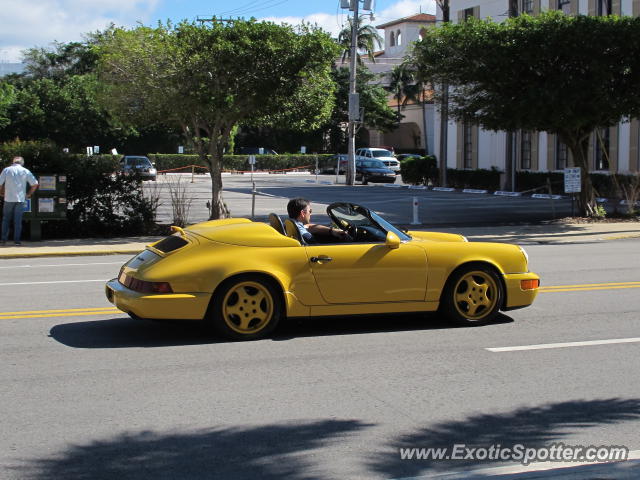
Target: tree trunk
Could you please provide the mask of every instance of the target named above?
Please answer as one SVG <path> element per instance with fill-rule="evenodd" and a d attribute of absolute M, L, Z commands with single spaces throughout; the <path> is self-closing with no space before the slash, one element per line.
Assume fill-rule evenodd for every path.
<path fill-rule="evenodd" d="M 426 114 L 426 101 L 425 96 L 424 89 L 422 89 L 421 103 L 422 109 L 423 128 L 424 140 L 424 148 L 425 156 L 429 156 L 428 147 L 427 121 Z"/>
<path fill-rule="evenodd" d="M 212 192 L 210 220 L 229 218 L 230 214 L 229 211 L 223 200 L 223 187 L 221 174 L 222 172 L 222 160 L 224 152 L 224 146 L 226 142 L 215 141 L 211 138 L 209 148 L 209 156 L 206 162 L 209 166 L 212 185 Z"/>
<path fill-rule="evenodd" d="M 589 134 L 581 135 L 581 139 L 573 140 L 565 140 L 561 138 L 567 145 L 573 157 L 575 165 L 581 169 L 581 191 L 578 196 L 578 206 L 579 214 L 586 217 L 593 216 L 595 212 L 596 204 L 593 188 L 589 174 L 588 150 L 589 138 Z"/>

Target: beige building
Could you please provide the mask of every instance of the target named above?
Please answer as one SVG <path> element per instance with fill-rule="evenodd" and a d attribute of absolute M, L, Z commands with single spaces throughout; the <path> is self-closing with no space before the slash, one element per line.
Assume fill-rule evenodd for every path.
<path fill-rule="evenodd" d="M 375 54 L 375 63 L 364 58 L 366 66 L 374 73 L 381 75 L 381 83 L 386 86 L 390 85 L 389 75 L 395 66 L 401 64 L 405 56 L 409 53 L 412 43 L 420 39 L 424 30 L 435 26 L 436 19 L 434 15 L 420 13 L 415 15 L 388 22 L 377 26 L 383 33 L 385 49 Z M 409 103 L 400 109 L 403 117 L 398 128 L 391 132 L 384 133 L 374 130 L 365 131 L 364 135 L 368 146 L 390 146 L 398 150 L 424 151 L 425 140 L 429 153 L 434 153 L 434 131 L 435 111 L 432 103 L 427 103 L 424 115 L 422 105 L 414 103 Z M 398 100 L 389 95 L 389 106 L 397 111 Z"/>
<path fill-rule="evenodd" d="M 448 127 L 447 164 L 449 168 L 470 169 L 496 167 L 504 171 L 507 164 L 507 134 L 503 132 L 490 132 L 473 125 L 451 122 Z M 600 131 L 601 142 L 595 133 L 591 134 L 589 152 L 590 171 L 600 173 L 625 173 L 640 171 L 640 123 L 637 118 Z M 555 135 L 544 132 L 519 131 L 515 133 L 515 144 L 512 153 L 517 171 L 559 171 L 574 165 L 567 147 Z M 606 15 L 610 14 L 640 16 L 640 0 L 518 0 L 518 13 L 538 14 L 548 10 L 560 10 L 569 15 Z M 469 17 L 484 18 L 490 17 L 496 21 L 506 18 L 509 7 L 509 0 L 492 1 L 484 0 L 450 0 L 450 17 L 452 22 L 460 22 Z M 439 153 L 440 117 L 436 111 L 436 129 L 435 151 Z M 442 19 L 442 12 L 438 9 L 437 18 Z"/>

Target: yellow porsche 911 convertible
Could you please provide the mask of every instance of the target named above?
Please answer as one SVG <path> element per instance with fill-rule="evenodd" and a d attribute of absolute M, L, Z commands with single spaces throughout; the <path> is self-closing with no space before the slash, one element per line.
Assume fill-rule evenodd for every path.
<path fill-rule="evenodd" d="M 174 226 L 175 233 L 149 246 L 125 264 L 117 277 L 106 284 L 106 294 L 109 301 L 133 318 L 203 320 L 211 323 L 218 332 L 231 339 L 250 340 L 267 336 L 283 317 L 341 316 L 360 314 L 439 311 L 455 323 L 472 325 L 489 323 L 500 310 L 510 310 L 530 305 L 538 293 L 539 277 L 528 270 L 528 256 L 522 247 L 509 244 L 469 242 L 463 235 L 399 230 L 370 209 L 351 203 L 333 203 L 326 210 L 334 225 L 348 232 L 350 240 L 336 243 L 336 238 L 305 245 L 292 221 L 271 213 L 269 224 L 238 218 L 202 222 L 183 229 Z"/>

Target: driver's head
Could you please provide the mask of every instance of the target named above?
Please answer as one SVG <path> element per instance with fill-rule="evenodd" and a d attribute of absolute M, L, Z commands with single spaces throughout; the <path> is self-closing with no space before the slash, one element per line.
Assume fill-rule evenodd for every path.
<path fill-rule="evenodd" d="M 312 211 L 311 206 L 311 202 L 304 198 L 294 198 L 289 201 L 287 205 L 287 210 L 289 217 L 293 219 L 298 220 L 304 223 L 309 223 L 311 216 Z"/>

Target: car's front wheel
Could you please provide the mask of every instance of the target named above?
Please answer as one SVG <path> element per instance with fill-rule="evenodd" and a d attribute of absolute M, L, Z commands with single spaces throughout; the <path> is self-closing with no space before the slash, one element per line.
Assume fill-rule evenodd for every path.
<path fill-rule="evenodd" d="M 269 281 L 259 276 L 253 275 L 243 275 L 229 280 L 218 289 L 210 313 L 210 318 L 214 327 L 220 334 L 235 340 L 254 340 L 265 337 L 274 330 L 281 316 L 282 308 L 279 294 L 275 286 Z"/>
<path fill-rule="evenodd" d="M 453 274 L 446 285 L 441 303 L 442 310 L 453 323 L 464 325 L 481 325 L 490 322 L 497 314 L 502 302 L 503 294 L 502 284 L 496 273 L 492 268 L 482 265 L 470 265 L 460 269 Z"/>

